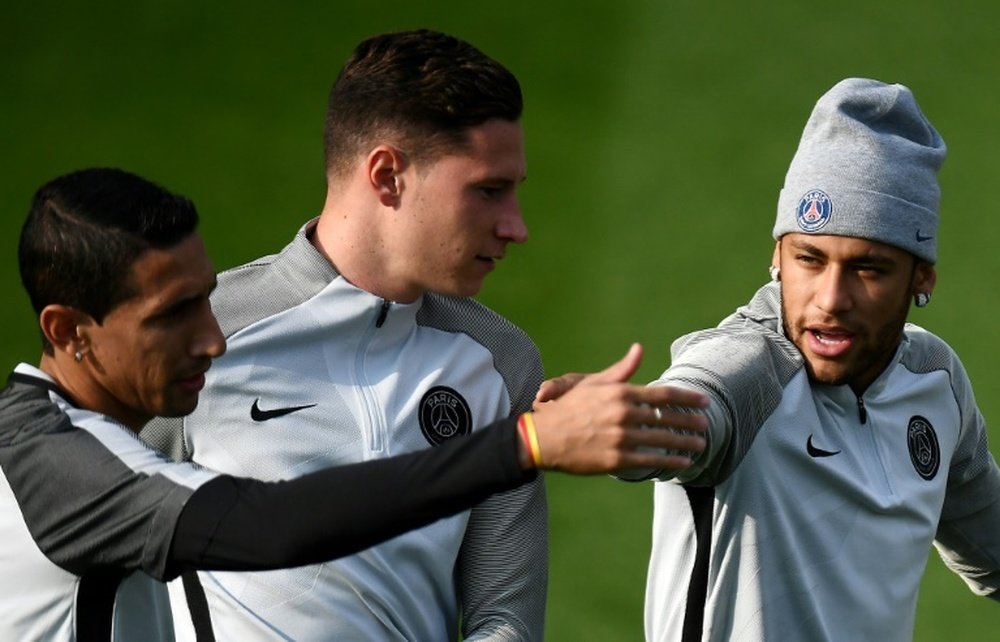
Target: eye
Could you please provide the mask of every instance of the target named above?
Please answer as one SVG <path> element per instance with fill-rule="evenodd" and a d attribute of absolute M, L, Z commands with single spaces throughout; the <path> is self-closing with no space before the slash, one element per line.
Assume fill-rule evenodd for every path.
<path fill-rule="evenodd" d="M 178 301 L 169 307 L 165 309 L 154 318 L 155 321 L 164 324 L 170 324 L 178 322 L 184 319 L 197 310 L 198 306 L 203 302 L 207 302 L 207 299 L 202 299 L 197 298 L 189 298 Z"/>
<path fill-rule="evenodd" d="M 495 186 L 479 186 L 478 190 L 482 196 L 488 200 L 496 200 L 503 194 L 504 188 Z"/>
<path fill-rule="evenodd" d="M 854 267 L 855 271 L 860 275 L 870 277 L 885 275 L 888 271 L 884 266 L 867 264 L 861 264 Z"/>

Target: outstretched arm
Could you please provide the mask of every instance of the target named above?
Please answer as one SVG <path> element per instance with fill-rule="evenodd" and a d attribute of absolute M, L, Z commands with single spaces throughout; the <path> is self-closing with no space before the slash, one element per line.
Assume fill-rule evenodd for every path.
<path fill-rule="evenodd" d="M 603 371 L 589 375 L 570 374 L 545 383 L 556 382 L 546 388 L 544 383 L 536 398 L 533 419 L 537 433 L 542 467 L 577 474 L 601 474 L 632 468 L 653 468 L 676 471 L 687 467 L 704 448 L 707 421 L 701 412 L 691 413 L 708 407 L 708 398 L 700 393 L 668 386 L 647 387 L 627 383 L 641 363 L 642 347 L 635 343 L 623 358 Z M 647 428 L 668 428 L 672 430 L 651 430 Z"/>
<path fill-rule="evenodd" d="M 451 440 L 436 448 L 390 458 L 330 468 L 288 481 L 270 483 L 223 475 L 201 486 L 189 499 L 177 523 L 171 551 L 175 572 L 187 569 L 233 570 L 273 569 L 316 563 L 354 553 L 403 533 L 467 509 L 496 492 L 512 489 L 535 477 L 534 471 L 520 468 L 516 455 L 519 441 L 511 418 L 465 438 Z"/>
<path fill-rule="evenodd" d="M 623 359 L 601 372 L 581 378 L 576 387 L 533 413 L 539 456 L 533 459 L 526 433 L 515 429 L 516 417 L 505 419 L 466 438 L 452 440 L 436 448 L 391 458 L 332 468 L 286 482 L 270 483 L 224 476 L 203 485 L 189 499 L 179 519 L 172 545 L 172 562 L 179 568 L 242 570 L 284 567 L 319 562 L 355 552 L 473 506 L 495 492 L 512 489 L 534 478 L 534 467 L 577 474 L 600 474 L 640 466 L 677 469 L 690 465 L 689 456 L 637 451 L 644 447 L 699 453 L 705 442 L 699 435 L 647 429 L 643 426 L 673 426 L 696 432 L 704 431 L 704 417 L 660 408 L 704 405 L 700 394 L 669 388 L 651 388 L 626 383 L 641 360 L 641 349 L 635 345 Z"/>

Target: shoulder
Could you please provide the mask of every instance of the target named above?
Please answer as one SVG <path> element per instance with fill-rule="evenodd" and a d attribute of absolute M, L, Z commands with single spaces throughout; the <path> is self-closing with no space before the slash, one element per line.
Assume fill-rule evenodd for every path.
<path fill-rule="evenodd" d="M 311 222 L 302 227 L 291 242 L 278 253 L 264 256 L 236 267 L 228 269 L 219 274 L 217 287 L 212 296 L 213 310 L 226 337 L 256 322 L 303 303 L 317 294 L 337 276 L 336 270 L 313 246 L 306 235 L 311 226 Z"/>
<path fill-rule="evenodd" d="M 671 351 L 674 365 L 685 363 L 699 365 L 719 374 L 751 373 L 764 369 L 779 369 L 792 374 L 803 365 L 802 358 L 795 346 L 781 335 L 749 329 L 713 328 L 692 333 L 681 337 L 672 344 Z"/>
<path fill-rule="evenodd" d="M 960 402 L 971 400 L 971 383 L 963 363 L 952 347 L 943 339 L 918 325 L 907 323 L 904 329 L 903 345 L 900 357 L 900 364 L 912 373 L 920 375 L 943 371 L 947 373 L 954 392 Z"/>
<path fill-rule="evenodd" d="M 781 327 L 779 291 L 770 284 L 759 290 L 749 304 L 740 308 L 714 328 L 697 331 L 680 337 L 671 346 L 672 366 L 688 365 L 723 379 L 755 379 L 766 377 L 784 385 L 803 365 L 803 358 L 796 346 L 785 336 Z"/>
<path fill-rule="evenodd" d="M 417 315 L 417 321 L 419 325 L 431 327 L 444 331 L 464 334 L 494 352 L 502 347 L 504 352 L 514 352 L 525 358 L 538 355 L 538 350 L 531 338 L 519 327 L 501 315 L 471 298 L 448 296 L 430 293 L 425 297 L 423 305 Z"/>
<path fill-rule="evenodd" d="M 41 387 L 16 382 L 12 380 L 0 393 L 0 446 L 9 446 L 40 435 L 63 432 L 73 429 L 69 418 L 51 399 L 47 390 Z"/>
<path fill-rule="evenodd" d="M 915 324 L 907 323 L 904 328 L 905 349 L 902 356 L 903 362 L 907 368 L 916 373 L 924 373 L 936 370 L 950 370 L 959 369 L 964 371 L 958 356 L 948 343 L 932 332 Z"/>
<path fill-rule="evenodd" d="M 903 347 L 900 358 L 901 365 L 914 374 L 920 375 L 943 371 L 947 373 L 950 384 L 957 401 L 963 406 L 974 403 L 971 383 L 963 363 L 952 347 L 944 340 L 935 334 L 915 324 L 907 323 L 904 329 Z"/>
<path fill-rule="evenodd" d="M 509 320 L 471 298 L 446 296 L 432 293 L 425 296 L 423 304 L 417 315 L 417 321 L 419 325 L 467 337 L 490 352 L 495 368 L 503 378 L 512 397 L 512 408 L 518 411 L 528 410 L 543 377 L 543 368 L 539 350 L 527 333 Z"/>

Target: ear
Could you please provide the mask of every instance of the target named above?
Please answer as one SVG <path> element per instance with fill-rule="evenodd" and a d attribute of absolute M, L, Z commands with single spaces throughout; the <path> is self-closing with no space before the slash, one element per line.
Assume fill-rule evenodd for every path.
<path fill-rule="evenodd" d="M 86 353 L 89 349 L 89 328 L 94 322 L 90 316 L 70 306 L 52 304 L 45 307 L 39 316 L 39 323 L 41 330 L 56 352 L 62 352 L 67 354 L 72 358 L 76 352 Z"/>
<path fill-rule="evenodd" d="M 405 155 L 399 150 L 391 145 L 381 144 L 372 150 L 368 157 L 366 166 L 369 183 L 383 206 L 395 208 L 399 206 L 404 188 L 402 174 L 407 165 Z"/>
<path fill-rule="evenodd" d="M 934 288 L 936 283 L 936 271 L 933 265 L 923 261 L 919 261 L 916 267 L 913 282 L 913 290 L 911 294 L 924 293 L 928 295 L 932 294 Z"/>
<path fill-rule="evenodd" d="M 781 246 L 781 241 L 779 238 L 775 243 L 775 247 L 772 256 L 771 262 L 771 266 L 776 268 L 780 268 L 781 262 L 781 256 L 780 252 Z"/>

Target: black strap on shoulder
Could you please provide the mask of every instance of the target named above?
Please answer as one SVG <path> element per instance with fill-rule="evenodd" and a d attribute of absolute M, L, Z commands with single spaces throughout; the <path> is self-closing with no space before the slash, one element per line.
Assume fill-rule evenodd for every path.
<path fill-rule="evenodd" d="M 76 639 L 80 642 L 110 642 L 112 638 L 114 605 L 118 588 L 125 574 L 119 569 L 109 568 L 94 571 L 81 576 L 77 589 L 76 616 Z"/>
<path fill-rule="evenodd" d="M 207 600 L 196 571 L 189 571 L 182 574 L 181 578 L 187 601 L 188 607 L 195 630 L 197 642 L 215 642 Z"/>

